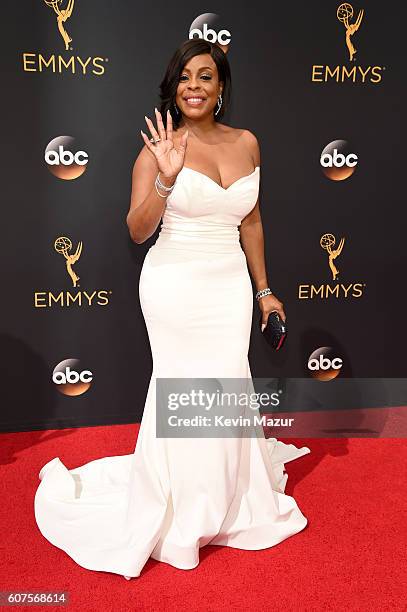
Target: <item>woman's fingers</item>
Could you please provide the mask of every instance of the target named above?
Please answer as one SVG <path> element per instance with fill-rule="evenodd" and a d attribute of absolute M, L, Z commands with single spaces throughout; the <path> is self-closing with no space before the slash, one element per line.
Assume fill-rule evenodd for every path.
<path fill-rule="evenodd" d="M 285 313 L 282 307 L 278 310 L 278 313 L 280 317 L 283 321 L 284 323 L 286 319 L 286 317 Z"/>
<path fill-rule="evenodd" d="M 280 317 L 285 324 L 286 318 L 286 316 L 282 306 L 269 311 L 263 311 L 262 316 L 262 323 L 261 330 L 263 331 L 267 324 L 269 315 L 273 312 L 276 312 Z"/>
<path fill-rule="evenodd" d="M 169 110 L 167 110 L 166 121 L 167 135 L 167 139 L 172 142 L 173 140 L 173 125 L 172 118 L 171 114 Z"/>
<path fill-rule="evenodd" d="M 140 129 L 141 135 L 148 149 L 155 155 L 155 147 L 150 141 L 147 135 L 141 130 Z"/>
<path fill-rule="evenodd" d="M 277 312 L 278 316 L 279 315 L 283 322 L 285 322 L 286 317 L 284 311 L 282 307 L 280 307 L 270 312 Z"/>
<path fill-rule="evenodd" d="M 145 119 L 148 126 L 151 134 L 154 139 L 154 140 L 158 140 L 160 137 L 157 131 L 154 126 L 153 122 L 146 116 L 145 115 Z"/>
<path fill-rule="evenodd" d="M 263 331 L 267 324 L 268 320 L 269 313 L 267 313 L 267 314 L 263 312 L 262 319 L 261 331 L 263 332 Z"/>
<path fill-rule="evenodd" d="M 159 135 L 162 141 L 166 140 L 166 134 L 162 118 L 160 111 L 159 112 L 157 108 L 155 108 L 155 112 L 156 116 L 158 129 Z"/>
<path fill-rule="evenodd" d="M 186 130 L 186 132 L 181 137 L 178 149 L 185 153 L 188 136 L 188 130 Z"/>

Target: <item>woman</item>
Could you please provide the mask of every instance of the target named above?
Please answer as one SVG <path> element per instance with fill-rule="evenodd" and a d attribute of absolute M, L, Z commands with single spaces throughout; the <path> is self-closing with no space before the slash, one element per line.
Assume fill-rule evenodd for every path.
<path fill-rule="evenodd" d="M 42 467 L 35 505 L 37 523 L 43 535 L 85 568 L 119 573 L 128 578 L 137 577 L 150 556 L 182 569 L 191 569 L 199 564 L 199 548 L 209 543 L 253 550 L 270 547 L 303 529 L 307 522 L 293 498 L 284 494 L 286 479 L 284 463 L 308 453 L 309 449 L 264 439 L 264 434 L 216 437 L 201 430 L 194 436 L 177 437 L 170 431 L 160 437 L 156 430 L 162 416 L 162 406 L 156 407 L 158 383 L 164 379 L 199 380 L 251 380 L 248 355 L 252 316 L 253 296 L 247 262 L 255 282 L 264 325 L 274 309 L 285 319 L 282 303 L 268 290 L 258 197 L 260 165 L 259 149 L 256 138 L 248 131 L 219 123 L 230 97 L 230 69 L 225 55 L 219 47 L 203 40 L 186 41 L 173 56 L 161 85 L 162 111 L 155 110 L 156 125 L 146 116 L 150 137 L 140 131 L 145 144 L 134 165 L 131 201 L 127 222 L 133 242 L 142 243 L 153 234 L 162 218 L 160 234 L 146 255 L 140 278 L 140 299 L 153 355 L 153 369 L 134 455 L 101 458 L 69 472 L 57 457 Z"/>

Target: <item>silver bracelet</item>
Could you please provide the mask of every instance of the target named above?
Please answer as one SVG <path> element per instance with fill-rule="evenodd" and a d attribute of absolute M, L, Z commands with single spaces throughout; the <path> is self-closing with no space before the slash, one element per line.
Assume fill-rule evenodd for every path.
<path fill-rule="evenodd" d="M 163 190 L 167 192 L 171 192 L 174 189 L 175 183 L 171 186 L 169 187 L 165 186 L 161 181 L 158 173 L 156 178 L 156 182 L 158 186 L 159 187 Z"/>
<path fill-rule="evenodd" d="M 163 194 L 160 193 L 158 189 L 157 182 L 156 180 L 154 184 L 157 194 L 162 198 L 167 198 L 169 195 L 169 193 Z"/>
<path fill-rule="evenodd" d="M 267 287 L 267 288 L 260 290 L 256 293 L 256 299 L 258 300 L 263 297 L 267 295 L 272 295 L 271 289 Z"/>

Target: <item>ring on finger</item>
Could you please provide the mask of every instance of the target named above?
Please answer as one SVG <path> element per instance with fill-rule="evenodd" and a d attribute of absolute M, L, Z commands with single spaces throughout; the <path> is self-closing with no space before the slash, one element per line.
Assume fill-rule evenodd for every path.
<path fill-rule="evenodd" d="M 154 145 L 161 141 L 161 138 L 159 138 L 155 139 L 153 136 L 151 139 L 150 137 L 150 142 L 154 144 Z"/>

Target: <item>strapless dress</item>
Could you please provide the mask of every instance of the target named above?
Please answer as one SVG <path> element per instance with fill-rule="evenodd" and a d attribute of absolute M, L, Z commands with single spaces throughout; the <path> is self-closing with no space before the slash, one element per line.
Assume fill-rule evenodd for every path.
<path fill-rule="evenodd" d="M 192 569 L 199 564 L 199 549 L 208 544 L 253 550 L 271 547 L 304 529 L 307 523 L 294 498 L 284 493 L 287 479 L 285 464 L 310 452 L 308 447 L 301 448 L 261 435 L 246 437 L 199 438 L 156 437 L 156 383 L 158 378 L 214 378 L 251 379 L 248 354 L 253 312 L 253 291 L 245 255 L 239 240 L 239 224 L 256 204 L 259 191 L 260 167 L 225 188 L 201 173 L 185 166 L 178 175 L 174 189 L 167 200 L 158 237 L 145 256 L 139 282 L 139 297 L 151 347 L 153 367 L 135 450 L 131 454 L 103 457 L 69 470 L 59 457 L 52 458 L 40 470 L 34 506 L 38 528 L 48 541 L 65 552 L 83 568 L 137 577 L 150 557 L 182 569 Z"/>

